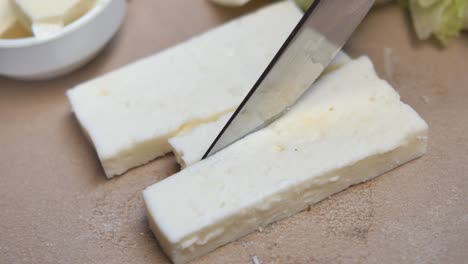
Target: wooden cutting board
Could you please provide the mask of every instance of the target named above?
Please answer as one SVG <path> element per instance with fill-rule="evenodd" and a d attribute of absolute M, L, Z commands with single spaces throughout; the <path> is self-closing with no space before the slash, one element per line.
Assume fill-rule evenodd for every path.
<path fill-rule="evenodd" d="M 134 0 L 129 2 L 129 12 L 123 29 L 98 58 L 82 69 L 58 80 L 38 82 L 22 82 L 0 78 L 0 263 L 169 263 L 150 232 L 143 207 L 141 189 L 178 171 L 174 157 L 169 155 L 112 180 L 106 180 L 93 149 L 81 133 L 64 94 L 68 88 L 170 46 L 262 5 L 268 1 L 258 1 L 242 9 L 221 8 L 202 0 L 174 0 L 170 1 Z M 366 54 L 372 58 L 381 77 L 387 79 L 400 93 L 404 101 L 416 109 L 430 125 L 430 140 L 428 154 L 372 181 L 353 187 L 326 200 L 311 209 L 227 245 L 199 259 L 194 263 L 253 263 L 254 256 L 263 263 L 466 263 L 468 256 L 468 37 L 464 35 L 442 50 L 434 41 L 420 42 L 415 39 L 407 15 L 396 6 L 374 8 L 345 48 L 354 57 Z"/>

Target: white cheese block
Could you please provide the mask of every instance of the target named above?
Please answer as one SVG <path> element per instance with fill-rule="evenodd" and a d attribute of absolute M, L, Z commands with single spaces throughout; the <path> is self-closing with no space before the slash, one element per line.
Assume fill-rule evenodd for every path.
<path fill-rule="evenodd" d="M 190 130 L 185 131 L 169 139 L 169 143 L 174 154 L 179 164 L 184 168 L 200 161 L 210 145 L 228 121 L 233 112 L 228 113 L 217 120 L 209 123 L 202 124 Z M 333 61 L 329 65 L 325 72 L 328 73 L 336 69 L 342 65 L 350 61 L 350 57 L 345 53 L 340 51 Z"/>
<path fill-rule="evenodd" d="M 268 127 L 254 133 L 213 155 L 147 188 L 143 193 L 151 228 L 164 250 L 174 263 L 184 263 L 270 223 L 292 215 L 321 200 L 352 185 L 368 180 L 422 155 L 426 151 L 428 126 L 420 116 L 409 106 L 401 102 L 398 94 L 388 83 L 378 78 L 369 59 L 364 57 L 347 64 L 319 80 L 289 112 Z"/>
<path fill-rule="evenodd" d="M 96 0 L 19 0 L 11 0 L 15 5 L 18 14 L 24 24 L 31 28 L 35 36 L 41 38 L 49 36 L 57 33 L 66 25 L 77 19 L 87 12 L 94 4 Z"/>
<path fill-rule="evenodd" d="M 301 11 L 290 1 L 274 3 L 254 13 L 232 21 L 183 43 L 106 75 L 78 86 L 67 92 L 74 112 L 81 125 L 93 143 L 107 176 L 111 177 L 122 173 L 133 167 L 143 164 L 170 151 L 168 139 L 182 130 L 204 122 L 212 121 L 224 114 L 235 109 L 260 75 L 301 17 Z"/>
<path fill-rule="evenodd" d="M 29 31 L 21 25 L 20 21 L 16 16 L 13 8 L 9 0 L 0 0 L 0 38 L 20 38 L 25 37 L 31 35 Z"/>

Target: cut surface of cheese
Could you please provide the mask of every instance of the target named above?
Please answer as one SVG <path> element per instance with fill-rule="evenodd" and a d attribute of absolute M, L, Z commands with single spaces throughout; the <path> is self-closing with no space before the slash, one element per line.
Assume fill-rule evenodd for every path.
<path fill-rule="evenodd" d="M 26 37 L 32 34 L 24 27 L 22 25 L 19 20 L 16 16 L 13 8 L 9 0 L 0 0 L 0 38 L 8 39 L 13 38 L 21 38 Z"/>
<path fill-rule="evenodd" d="M 94 4 L 97 0 L 16 0 L 11 0 L 16 8 L 16 14 L 22 19 L 23 24 L 31 28 L 35 36 L 41 38 L 53 35 L 61 30 L 66 25 L 77 19 L 86 13 Z"/>
<path fill-rule="evenodd" d="M 215 121 L 199 125 L 193 129 L 169 139 L 169 143 L 176 158 L 181 167 L 184 168 L 193 164 L 201 160 L 201 159 L 211 143 L 229 120 L 233 112 L 229 112 Z"/>
<path fill-rule="evenodd" d="M 409 106 L 400 101 L 398 93 L 386 82 L 378 78 L 369 59 L 362 57 L 347 64 L 317 81 L 313 86 L 288 113 L 267 127 L 254 133 L 213 155 L 145 189 L 143 193 L 151 228 L 167 255 L 176 263 L 184 263 L 270 223 L 292 215 L 323 199 L 348 187 L 368 180 L 422 155 L 426 151 L 428 126 L 422 118 Z"/>
<path fill-rule="evenodd" d="M 185 131 L 169 139 L 169 143 L 176 158 L 181 167 L 184 168 L 193 164 L 201 160 L 210 145 L 228 121 L 233 112 L 229 112 L 229 113 L 212 122 L 201 124 L 193 129 Z M 331 72 L 343 65 L 351 60 L 349 56 L 341 50 L 335 58 L 326 69 L 324 74 Z"/>
<path fill-rule="evenodd" d="M 187 127 L 193 127 L 198 124 L 215 120 L 224 114 L 235 109 L 260 75 L 302 16 L 301 12 L 292 2 L 284 1 L 273 4 L 207 32 L 157 54 L 91 81 L 81 84 L 67 92 L 75 115 L 93 143 L 107 176 L 111 177 L 122 173 L 133 167 L 143 164 L 170 151 L 168 139 Z"/>

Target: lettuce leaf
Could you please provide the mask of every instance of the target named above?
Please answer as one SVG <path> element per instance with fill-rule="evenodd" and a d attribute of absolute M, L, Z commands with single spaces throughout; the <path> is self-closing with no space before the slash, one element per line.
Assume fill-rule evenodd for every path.
<path fill-rule="evenodd" d="M 457 36 L 463 28 L 468 29 L 468 0 L 399 0 L 400 5 L 409 8 L 416 33 L 419 39 L 424 40 L 429 38 L 433 35 L 445 45 L 452 39 Z M 315 0 L 295 0 L 298 5 L 301 9 L 306 10 Z M 376 4 L 380 4 L 389 2 L 392 0 L 376 0 Z"/>
<path fill-rule="evenodd" d="M 468 30 L 468 3 L 465 4 L 464 18 L 463 29 L 464 29 Z"/>
<path fill-rule="evenodd" d="M 304 11 L 305 11 L 311 6 L 314 1 L 315 0 L 295 0 L 295 1 L 300 8 Z"/>
<path fill-rule="evenodd" d="M 444 44 L 446 44 L 453 38 L 457 36 L 462 29 L 465 15 L 465 8 L 468 4 L 468 0 L 407 0 L 416 33 L 419 39 L 428 39 L 432 34 Z"/>

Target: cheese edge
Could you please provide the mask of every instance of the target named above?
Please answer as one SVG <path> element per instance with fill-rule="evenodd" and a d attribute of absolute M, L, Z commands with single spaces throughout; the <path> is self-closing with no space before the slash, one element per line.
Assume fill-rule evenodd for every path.
<path fill-rule="evenodd" d="M 243 215 L 227 225 L 224 221 L 220 221 L 186 237 L 179 241 L 172 241 L 162 232 L 157 220 L 153 218 L 154 213 L 148 205 L 151 201 L 150 193 L 147 188 L 143 193 L 147 213 L 151 228 L 158 238 L 166 254 L 172 259 L 174 263 L 185 263 L 214 250 L 219 247 L 254 231 L 260 226 L 265 226 L 271 223 L 288 217 L 307 208 L 309 206 L 317 203 L 322 200 L 351 186 L 370 180 L 414 159 L 421 157 L 427 151 L 428 128 L 407 137 L 400 146 L 385 153 L 370 156 L 355 163 L 326 173 L 317 177 L 310 178 L 305 182 L 299 183 L 289 188 L 295 190 L 292 196 L 283 197 L 275 202 L 278 203 L 285 200 L 298 202 L 292 206 L 288 206 L 289 210 L 281 213 L 263 221 L 262 223 L 247 224 L 243 222 L 252 211 L 262 212 L 262 205 L 266 203 L 272 203 L 267 200 L 275 201 L 275 195 L 268 197 L 245 210 Z M 317 179 L 332 179 L 336 175 L 341 175 L 340 180 L 328 180 L 326 185 L 317 185 Z M 315 188 L 326 189 L 330 190 L 314 198 L 313 195 Z M 302 197 L 307 196 L 308 193 L 312 193 L 312 199 L 304 202 Z M 216 230 L 224 229 L 218 236 L 213 236 L 212 232 L 219 233 Z M 206 240 L 205 244 L 197 246 L 196 241 L 202 241 Z M 370 166 L 377 163 L 384 165 L 380 167 Z M 277 203 L 270 206 L 270 208 L 278 208 Z M 191 245 L 183 249 L 182 245 Z M 351 180 L 345 183 L 344 180 Z M 370 171 L 370 167 L 375 167 Z M 286 189 L 284 193 L 289 192 Z M 239 233 L 238 230 L 244 230 Z M 194 245 L 195 247 L 189 248 Z"/>

